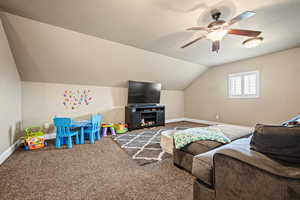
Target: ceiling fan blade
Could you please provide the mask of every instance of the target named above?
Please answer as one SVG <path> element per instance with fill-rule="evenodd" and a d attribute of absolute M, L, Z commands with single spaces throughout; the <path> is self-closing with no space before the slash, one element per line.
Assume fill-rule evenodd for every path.
<path fill-rule="evenodd" d="M 257 13 L 253 11 L 246 11 L 244 12 L 230 20 L 227 24 L 228 24 L 228 26 L 232 25 L 237 22 L 248 18 L 251 17 Z"/>
<path fill-rule="evenodd" d="M 218 40 L 215 41 L 214 40 L 212 46 L 212 50 L 213 52 L 217 52 L 217 54 L 220 48 L 220 41 Z"/>
<path fill-rule="evenodd" d="M 208 28 L 206 27 L 192 27 L 187 29 L 188 30 L 197 30 L 208 31 Z"/>
<path fill-rule="evenodd" d="M 200 40 L 201 39 L 205 38 L 207 36 L 202 36 L 200 37 L 199 37 L 192 41 L 188 43 L 181 47 L 182 48 L 184 48 Z"/>
<path fill-rule="evenodd" d="M 256 37 L 261 34 L 261 31 L 244 30 L 240 29 L 230 29 L 229 31 L 228 29 L 228 34 L 231 34 L 245 36 L 252 37 Z"/>

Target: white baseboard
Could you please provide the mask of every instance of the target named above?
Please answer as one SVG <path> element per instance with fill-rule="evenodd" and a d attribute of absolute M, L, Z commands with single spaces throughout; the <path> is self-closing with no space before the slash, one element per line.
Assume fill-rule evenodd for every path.
<path fill-rule="evenodd" d="M 184 118 L 184 121 L 192 122 L 197 123 L 199 123 L 211 125 L 216 125 L 223 124 L 225 123 L 211 121 L 203 120 L 188 118 Z"/>
<path fill-rule="evenodd" d="M 165 123 L 172 123 L 176 122 L 185 121 L 184 119 L 186 118 L 174 118 L 176 119 L 171 119 L 165 120 Z"/>
<path fill-rule="evenodd" d="M 197 123 L 199 123 L 211 125 L 228 125 L 240 127 L 245 128 L 251 128 L 253 127 L 238 125 L 234 124 L 230 124 L 221 122 L 217 122 L 204 120 L 201 120 L 189 118 L 183 118 L 185 119 L 184 121 L 192 122 Z"/>
<path fill-rule="evenodd" d="M 174 119 L 166 120 L 165 123 L 169 123 L 176 122 L 184 121 L 198 123 L 212 125 L 229 125 L 241 127 L 247 128 L 251 128 L 252 127 L 238 125 L 225 123 L 221 122 L 210 121 L 204 120 L 195 119 L 189 118 L 178 118 Z"/>
<path fill-rule="evenodd" d="M 174 119 L 169 119 L 164 122 L 167 123 L 171 123 L 175 122 L 186 121 L 190 122 L 199 123 L 211 125 L 218 124 L 222 124 L 224 123 L 210 121 L 202 120 L 195 119 L 189 118 L 176 118 Z"/>
<path fill-rule="evenodd" d="M 0 165 L 15 151 L 22 142 L 22 139 L 18 139 L 14 144 L 10 146 L 7 150 L 0 154 Z"/>

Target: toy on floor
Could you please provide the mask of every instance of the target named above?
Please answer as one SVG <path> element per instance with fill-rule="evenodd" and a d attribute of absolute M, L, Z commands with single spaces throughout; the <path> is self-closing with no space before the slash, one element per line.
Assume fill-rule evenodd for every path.
<path fill-rule="evenodd" d="M 110 131 L 112 135 L 116 135 L 114 127 L 114 124 L 112 123 L 103 123 L 101 124 L 102 130 L 102 136 L 107 136 L 107 129 L 109 128 Z"/>
<path fill-rule="evenodd" d="M 32 150 L 42 148 L 46 146 L 48 146 L 47 142 L 46 142 L 44 137 L 44 133 L 40 127 L 30 127 L 25 129 L 24 144 L 24 150 Z"/>
<path fill-rule="evenodd" d="M 114 126 L 113 126 L 117 134 L 121 134 L 127 132 L 128 130 L 128 125 L 127 124 L 117 123 L 119 124 L 114 124 Z"/>

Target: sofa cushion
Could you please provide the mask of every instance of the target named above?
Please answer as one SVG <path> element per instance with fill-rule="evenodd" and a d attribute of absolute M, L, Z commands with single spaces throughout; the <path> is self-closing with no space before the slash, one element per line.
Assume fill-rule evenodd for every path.
<path fill-rule="evenodd" d="M 216 152 L 223 149 L 230 149 L 239 148 L 239 146 L 249 145 L 250 141 L 250 136 L 249 138 L 245 138 L 233 141 L 232 143 L 225 145 L 223 145 L 210 151 L 194 156 L 193 162 L 192 173 L 192 174 L 206 184 L 210 186 L 213 186 L 213 157 Z"/>
<path fill-rule="evenodd" d="M 300 164 L 300 126 L 289 127 L 281 126 L 267 125 L 257 124 L 251 141 L 251 149 L 262 153 L 272 158 L 291 163 Z"/>
<path fill-rule="evenodd" d="M 200 180 L 206 184 L 210 186 L 214 185 L 213 184 L 213 177 L 212 173 L 213 169 L 213 160 L 211 152 L 209 150 L 209 152 L 201 154 L 198 155 L 194 157 L 193 161 L 192 174 L 198 178 Z"/>
<path fill-rule="evenodd" d="M 253 128 L 244 127 L 231 125 L 213 125 L 220 129 L 226 137 L 227 137 L 232 141 L 240 138 L 249 136 L 253 131 Z M 212 150 L 224 144 L 214 141 L 198 141 L 190 144 L 181 149 L 183 151 L 189 153 L 193 155 L 196 155 Z"/>
<path fill-rule="evenodd" d="M 216 125 L 223 133 L 226 136 L 232 141 L 237 139 L 250 136 L 253 133 L 254 129 L 253 127 L 248 127 L 232 125 L 227 125 L 223 124 L 225 125 Z"/>
<path fill-rule="evenodd" d="M 250 149 L 250 145 L 251 137 L 243 139 L 237 140 L 238 143 L 234 146 L 230 144 L 223 146 L 225 147 L 214 153 L 214 162 L 215 164 L 218 157 L 225 157 L 234 159 L 239 161 L 273 175 L 279 177 L 298 180 L 300 184 L 300 164 L 294 164 L 273 159 L 259 152 Z"/>
<path fill-rule="evenodd" d="M 222 145 L 223 144 L 215 141 L 197 141 L 188 145 L 181 149 L 183 151 L 189 153 L 193 155 L 197 155 L 203 153 L 204 153 L 218 147 Z"/>

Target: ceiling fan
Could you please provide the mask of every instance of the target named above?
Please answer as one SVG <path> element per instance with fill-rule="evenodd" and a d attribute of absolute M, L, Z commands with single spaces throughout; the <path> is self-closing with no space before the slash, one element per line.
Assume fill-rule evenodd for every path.
<path fill-rule="evenodd" d="M 218 52 L 220 48 L 220 42 L 225 35 L 230 34 L 243 36 L 252 37 L 256 37 L 262 33 L 259 31 L 248 30 L 236 29 L 230 29 L 229 27 L 234 24 L 240 21 L 248 18 L 256 14 L 255 12 L 251 11 L 246 11 L 235 17 L 229 21 L 227 23 L 225 20 L 219 19 L 221 15 L 221 12 L 216 9 L 212 11 L 212 17 L 215 21 L 211 22 L 207 27 L 195 27 L 189 28 L 186 30 L 204 31 L 208 33 L 205 35 L 203 35 L 184 45 L 180 48 L 184 48 L 200 40 L 205 38 L 210 40 L 213 42 L 212 47 L 212 51 L 214 52 Z"/>

